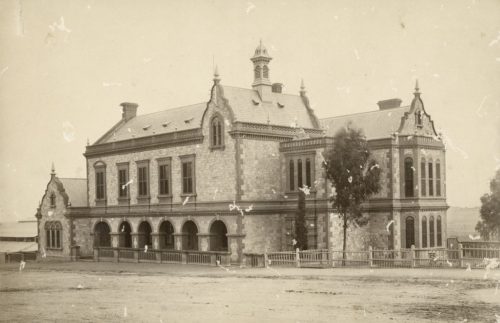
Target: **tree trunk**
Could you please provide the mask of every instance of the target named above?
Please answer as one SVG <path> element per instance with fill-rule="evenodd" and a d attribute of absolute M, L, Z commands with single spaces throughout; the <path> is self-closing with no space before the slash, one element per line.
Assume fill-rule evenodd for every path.
<path fill-rule="evenodd" d="M 347 228 L 347 218 L 346 214 L 344 214 L 343 219 L 344 219 L 343 228 L 343 257 L 342 266 L 345 266 L 346 254 L 346 248 Z"/>

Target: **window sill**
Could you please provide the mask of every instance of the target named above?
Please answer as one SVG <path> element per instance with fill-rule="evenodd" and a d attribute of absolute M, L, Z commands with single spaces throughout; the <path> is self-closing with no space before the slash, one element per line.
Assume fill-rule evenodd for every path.
<path fill-rule="evenodd" d="M 63 250 L 62 246 L 61 248 L 55 248 L 48 247 L 44 248 L 47 250 L 58 251 L 62 251 Z"/>
<path fill-rule="evenodd" d="M 184 198 L 187 197 L 195 197 L 198 195 L 195 193 L 184 193 L 180 195 L 180 196 Z"/>
<path fill-rule="evenodd" d="M 105 199 L 101 199 L 97 200 L 96 198 L 95 202 L 96 206 L 105 206 L 107 204 L 107 200 Z"/>
<path fill-rule="evenodd" d="M 225 145 L 220 145 L 222 146 L 211 146 L 209 147 L 210 151 L 219 150 L 223 150 L 225 149 Z"/>

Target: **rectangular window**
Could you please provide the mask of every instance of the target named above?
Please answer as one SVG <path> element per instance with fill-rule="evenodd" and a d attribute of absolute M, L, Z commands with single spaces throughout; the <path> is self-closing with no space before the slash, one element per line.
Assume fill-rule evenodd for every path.
<path fill-rule="evenodd" d="M 104 200 L 106 196 L 105 195 L 105 169 L 96 169 L 96 199 L 99 200 Z"/>
<path fill-rule="evenodd" d="M 164 163 L 159 164 L 158 168 L 159 184 L 159 195 L 170 195 L 170 166 L 168 163 L 162 162 Z"/>
<path fill-rule="evenodd" d="M 297 162 L 297 178 L 298 176 L 297 182 L 298 188 L 302 188 L 303 186 L 303 180 L 302 165 L 302 161 L 300 158 Z"/>
<path fill-rule="evenodd" d="M 295 188 L 294 180 L 295 176 L 294 166 L 294 162 L 295 161 L 291 160 L 289 162 L 289 187 L 290 191 L 293 191 Z"/>
<path fill-rule="evenodd" d="M 184 161 L 186 162 L 182 162 L 182 181 L 183 179 L 182 186 L 182 190 L 183 194 L 192 194 L 194 193 L 193 186 L 193 162 L 191 161 Z"/>
<path fill-rule="evenodd" d="M 51 230 L 46 230 L 46 247 L 49 248 L 50 248 L 51 242 Z"/>
<path fill-rule="evenodd" d="M 429 196 L 433 196 L 434 195 L 433 178 L 433 163 L 431 162 L 429 163 L 428 164 L 428 172 L 429 190 Z"/>
<path fill-rule="evenodd" d="M 119 197 L 124 198 L 128 197 L 129 195 L 129 188 L 128 179 L 129 181 L 128 167 L 123 167 L 118 169 L 118 182 L 119 188 L 118 186 L 119 193 Z"/>
<path fill-rule="evenodd" d="M 421 175 L 420 173 L 421 179 L 421 186 L 420 184 L 421 190 L 421 196 L 426 196 L 426 166 L 425 161 L 422 161 L 421 164 Z"/>
<path fill-rule="evenodd" d="M 310 158 L 307 158 L 306 161 L 306 184 L 310 189 L 311 185 L 311 163 Z"/>
<path fill-rule="evenodd" d="M 141 197 L 147 197 L 149 193 L 149 180 L 148 167 L 145 165 L 138 167 L 138 196 Z"/>
<path fill-rule="evenodd" d="M 441 180 L 440 167 L 440 163 L 436 163 L 436 196 L 441 196 Z"/>

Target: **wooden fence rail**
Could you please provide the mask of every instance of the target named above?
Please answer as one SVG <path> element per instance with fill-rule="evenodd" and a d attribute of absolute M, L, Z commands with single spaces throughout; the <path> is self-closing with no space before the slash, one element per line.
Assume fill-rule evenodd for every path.
<path fill-rule="evenodd" d="M 230 252 L 201 251 L 181 250 L 183 251 L 173 250 L 159 250 L 154 249 L 146 250 L 134 248 L 122 248 L 100 247 L 98 248 L 94 248 L 94 261 L 101 261 L 128 262 L 143 262 L 166 263 L 192 264 L 203 265 L 230 265 Z"/>
<path fill-rule="evenodd" d="M 341 250 L 314 250 L 275 252 L 269 252 L 262 254 L 244 254 L 246 266 L 255 267 L 273 266 L 282 267 L 350 267 L 395 268 L 484 268 L 494 259 L 500 258 L 500 248 L 496 249 L 490 248 L 463 248 L 460 243 L 457 249 L 435 248 L 420 249 L 416 248 L 395 250 L 380 250 L 369 248 L 368 250 L 360 251 L 347 250 L 344 252 Z"/>

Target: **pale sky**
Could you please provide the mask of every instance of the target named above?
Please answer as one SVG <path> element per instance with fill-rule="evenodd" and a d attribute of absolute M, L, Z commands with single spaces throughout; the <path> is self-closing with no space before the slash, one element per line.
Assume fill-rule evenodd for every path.
<path fill-rule="evenodd" d="M 86 177 L 84 155 L 87 138 L 94 142 L 121 118 L 121 101 L 138 102 L 140 114 L 206 101 L 211 87 L 214 61 L 218 65 L 223 84 L 249 88 L 253 79 L 251 56 L 260 38 L 274 58 L 270 65 L 272 81 L 284 83 L 286 93 L 298 93 L 301 77 L 305 82 L 310 100 L 319 118 L 377 109 L 376 101 L 398 97 L 407 105 L 411 102 L 415 79 L 418 78 L 426 110 L 447 139 L 447 183 L 448 203 L 453 206 L 478 206 L 480 196 L 489 191 L 489 182 L 500 162 L 500 0 L 430 1 L 108 1 L 52 1 L 2 0 L 0 6 L 0 221 L 32 218 L 50 177 L 50 166 L 53 161 L 59 177 Z"/>

